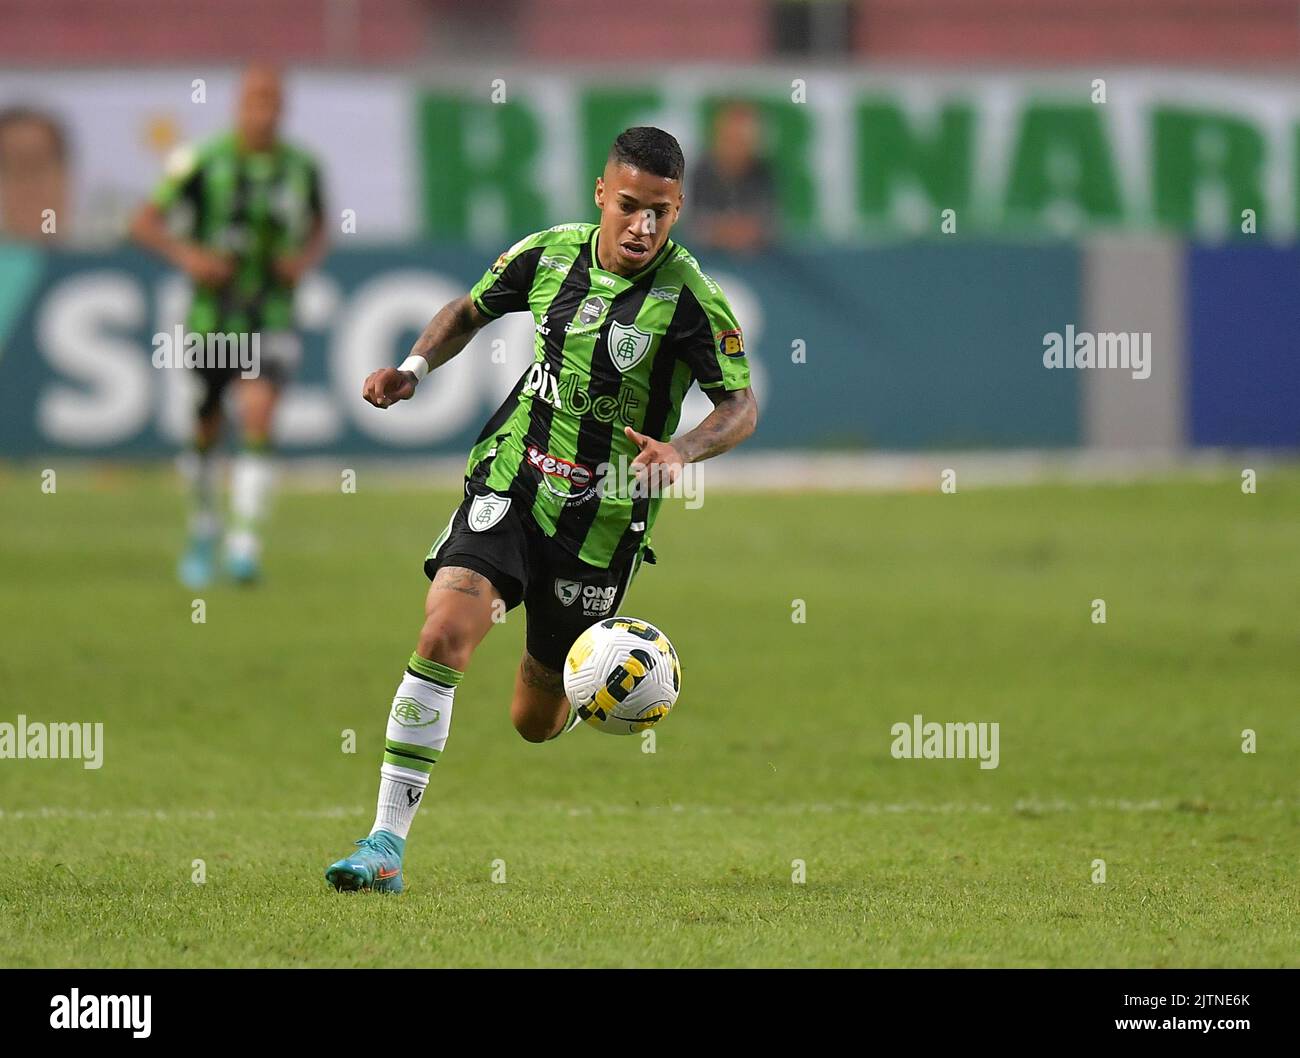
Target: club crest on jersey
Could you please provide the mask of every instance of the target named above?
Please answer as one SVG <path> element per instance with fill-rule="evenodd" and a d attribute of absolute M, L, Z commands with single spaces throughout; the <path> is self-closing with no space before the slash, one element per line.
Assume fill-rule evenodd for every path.
<path fill-rule="evenodd" d="M 577 600 L 581 594 L 582 586 L 579 581 L 557 578 L 555 582 L 555 593 L 560 602 L 567 607 Z"/>
<path fill-rule="evenodd" d="M 499 523 L 509 509 L 512 498 L 492 493 L 474 497 L 467 519 L 471 531 L 484 532 Z"/>
<path fill-rule="evenodd" d="M 607 342 L 611 359 L 620 372 L 627 372 L 636 366 L 645 356 L 649 348 L 652 338 L 651 334 L 635 326 L 611 322 L 608 333 Z"/>
<path fill-rule="evenodd" d="M 741 330 L 734 329 L 719 333 L 717 337 L 719 352 L 723 355 L 733 358 L 738 358 L 744 356 L 743 336 Z"/>

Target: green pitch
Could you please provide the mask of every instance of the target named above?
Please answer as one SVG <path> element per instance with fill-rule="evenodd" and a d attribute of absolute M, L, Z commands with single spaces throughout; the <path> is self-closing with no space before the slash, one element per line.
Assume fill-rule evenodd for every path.
<path fill-rule="evenodd" d="M 68 760 L 0 760 L 0 964 L 24 966 L 539 965 L 1275 966 L 1300 964 L 1298 626 L 1300 474 L 1263 473 L 1258 496 L 1242 495 L 1236 477 L 1119 487 L 1002 489 L 943 495 L 710 495 L 700 511 L 667 502 L 655 540 L 662 564 L 643 569 L 625 610 L 661 625 L 683 659 L 683 696 L 648 754 L 637 737 L 617 739 L 583 729 L 547 746 L 526 745 L 508 724 L 507 702 L 524 631 L 520 612 L 491 634 L 458 693 L 452 735 L 412 834 L 401 898 L 330 892 L 321 872 L 370 826 L 387 707 L 423 614 L 422 556 L 447 519 L 455 493 L 373 487 L 362 473 L 357 494 L 292 491 L 279 499 L 261 588 L 204 591 L 205 623 L 192 621 L 192 596 L 172 580 L 183 502 L 165 475 L 60 473 L 56 495 L 41 494 L 39 468 L 8 469 L 0 479 L 0 720 L 103 722 L 103 768 Z M 894 759 L 890 726 L 923 719 L 999 723 L 1000 761 Z M 1092 599 L 1105 600 L 1107 623 L 1092 623 Z M 1255 731 L 1256 753 L 1242 752 L 1244 729 Z"/>

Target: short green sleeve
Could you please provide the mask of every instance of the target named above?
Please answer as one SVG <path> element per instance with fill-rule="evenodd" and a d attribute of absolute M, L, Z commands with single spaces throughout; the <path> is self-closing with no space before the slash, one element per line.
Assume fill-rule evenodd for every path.
<path fill-rule="evenodd" d="M 545 231 L 522 238 L 498 257 L 471 290 L 470 297 L 474 304 L 484 315 L 495 318 L 511 312 L 526 311 L 529 306 L 529 293 L 534 281 L 539 260 L 543 252 Z"/>
<path fill-rule="evenodd" d="M 677 329 L 678 355 L 688 363 L 697 382 L 702 389 L 740 390 L 750 386 L 750 371 L 745 352 L 743 332 L 730 305 L 720 287 L 710 280 L 703 285 L 693 283 L 683 287 L 679 302 Z"/>

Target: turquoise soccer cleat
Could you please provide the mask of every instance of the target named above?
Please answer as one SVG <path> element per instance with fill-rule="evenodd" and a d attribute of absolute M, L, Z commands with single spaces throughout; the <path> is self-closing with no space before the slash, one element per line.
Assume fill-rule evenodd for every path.
<path fill-rule="evenodd" d="M 225 562 L 227 575 L 235 582 L 241 584 L 254 584 L 260 577 L 260 565 L 257 559 L 248 555 L 228 555 Z"/>
<path fill-rule="evenodd" d="M 381 830 L 356 842 L 359 851 L 332 864 L 325 873 L 326 880 L 340 892 L 361 890 L 400 893 L 403 889 L 402 868 L 405 840 L 389 832 Z"/>
<path fill-rule="evenodd" d="M 194 536 L 185 553 L 179 561 L 177 570 L 178 576 L 184 586 L 191 589 L 198 589 L 208 586 L 213 579 L 215 563 L 215 544 L 211 538 Z"/>

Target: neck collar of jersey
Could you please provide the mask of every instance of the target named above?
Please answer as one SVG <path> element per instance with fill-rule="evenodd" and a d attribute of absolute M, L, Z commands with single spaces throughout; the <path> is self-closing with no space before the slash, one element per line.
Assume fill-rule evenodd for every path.
<path fill-rule="evenodd" d="M 255 150 L 247 145 L 238 129 L 231 131 L 231 141 L 238 155 L 249 158 L 258 157 L 274 157 L 279 153 L 281 145 L 278 136 L 267 149 L 261 150 Z"/>
<path fill-rule="evenodd" d="M 643 268 L 630 276 L 626 276 L 603 269 L 599 262 L 597 250 L 597 242 L 601 226 L 595 225 L 589 244 L 591 256 L 591 268 L 622 280 L 629 284 L 634 283 L 661 265 L 676 246 L 671 238 L 667 239 L 660 252 Z"/>

